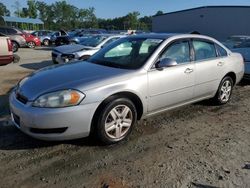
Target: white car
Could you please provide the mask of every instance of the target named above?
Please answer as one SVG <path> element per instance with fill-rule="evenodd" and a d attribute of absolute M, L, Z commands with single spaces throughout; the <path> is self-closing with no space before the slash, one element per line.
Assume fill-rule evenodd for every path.
<path fill-rule="evenodd" d="M 77 60 L 85 60 L 97 52 L 105 46 L 123 37 L 125 37 L 125 35 L 117 35 L 103 34 L 99 34 L 101 35 L 96 35 L 86 38 L 82 43 L 78 44 L 60 46 L 55 48 L 52 52 L 52 60 L 54 64 L 59 64 L 71 62 Z"/>
<path fill-rule="evenodd" d="M 5 35 L 0 34 L 0 65 L 6 65 L 12 62 L 13 62 L 13 57 L 12 44 L 9 38 L 10 37 L 3 36 Z"/>

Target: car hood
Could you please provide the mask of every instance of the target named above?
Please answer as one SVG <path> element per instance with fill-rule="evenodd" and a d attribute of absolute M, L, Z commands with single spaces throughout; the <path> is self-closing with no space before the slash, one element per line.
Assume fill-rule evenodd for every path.
<path fill-rule="evenodd" d="M 89 50 L 94 49 L 93 47 L 89 47 L 78 44 L 73 44 L 75 45 L 66 45 L 60 46 L 55 48 L 54 51 L 61 53 L 72 53 L 84 50 Z"/>
<path fill-rule="evenodd" d="M 33 73 L 21 81 L 18 86 L 17 91 L 20 94 L 26 97 L 30 101 L 34 100 L 42 94 L 60 90 L 67 89 L 75 89 L 79 90 L 84 91 L 100 86 L 101 82 L 113 78 L 117 77 L 122 76 L 132 71 L 131 70 L 121 69 L 104 66 L 91 63 L 87 62 L 78 62 L 74 63 L 66 64 L 62 65 L 58 65 L 45 68 Z"/>

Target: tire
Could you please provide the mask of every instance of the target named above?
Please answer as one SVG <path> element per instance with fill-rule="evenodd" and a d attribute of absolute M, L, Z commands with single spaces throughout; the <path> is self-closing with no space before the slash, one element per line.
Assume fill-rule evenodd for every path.
<path fill-rule="evenodd" d="M 32 41 L 31 41 L 27 43 L 27 46 L 30 48 L 35 48 L 36 44 Z"/>
<path fill-rule="evenodd" d="M 234 83 L 231 77 L 229 76 L 227 76 L 223 78 L 220 84 L 217 92 L 214 98 L 213 99 L 216 104 L 221 105 L 228 103 L 230 101 L 233 89 Z"/>
<path fill-rule="evenodd" d="M 18 43 L 14 41 L 12 41 L 12 46 L 13 52 L 17 52 L 19 47 Z"/>
<path fill-rule="evenodd" d="M 97 117 L 97 121 L 95 127 L 95 133 L 97 137 L 98 140 L 103 144 L 108 145 L 117 143 L 127 138 L 131 131 L 137 119 L 137 113 L 136 109 L 134 105 L 129 99 L 123 98 L 115 98 L 117 99 L 112 99 L 112 101 L 108 102 L 100 112 Z"/>
<path fill-rule="evenodd" d="M 44 39 L 43 42 L 44 47 L 45 46 L 49 46 L 50 42 L 48 39 Z"/>

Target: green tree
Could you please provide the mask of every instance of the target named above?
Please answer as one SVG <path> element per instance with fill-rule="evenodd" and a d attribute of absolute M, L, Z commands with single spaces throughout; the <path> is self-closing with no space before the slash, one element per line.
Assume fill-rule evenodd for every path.
<path fill-rule="evenodd" d="M 15 16 L 20 17 L 22 12 L 21 5 L 19 1 L 17 0 L 13 3 L 15 4 L 12 6 L 14 9 L 15 10 L 14 13 Z"/>
<path fill-rule="evenodd" d="M 37 18 L 37 13 L 36 2 L 33 0 L 27 0 L 27 6 L 28 4 L 27 13 L 29 18 Z"/>
<path fill-rule="evenodd" d="M 124 17 L 126 17 L 124 23 L 125 24 L 127 25 L 127 28 L 125 27 L 127 29 L 137 29 L 139 24 L 138 18 L 140 14 L 139 12 L 133 12 L 129 13 L 129 14 Z"/>
<path fill-rule="evenodd" d="M 158 12 L 157 10 L 157 14 L 156 12 L 155 16 L 163 15 L 164 13 L 164 12 L 159 10 Z"/>
<path fill-rule="evenodd" d="M 10 16 L 10 12 L 4 4 L 0 2 L 0 16 Z"/>

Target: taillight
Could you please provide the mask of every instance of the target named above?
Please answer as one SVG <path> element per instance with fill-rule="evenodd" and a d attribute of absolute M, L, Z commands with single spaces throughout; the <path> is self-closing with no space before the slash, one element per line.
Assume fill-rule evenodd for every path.
<path fill-rule="evenodd" d="M 12 47 L 12 43 L 9 38 L 8 40 L 7 38 L 8 50 L 10 52 L 12 52 L 13 48 Z"/>

